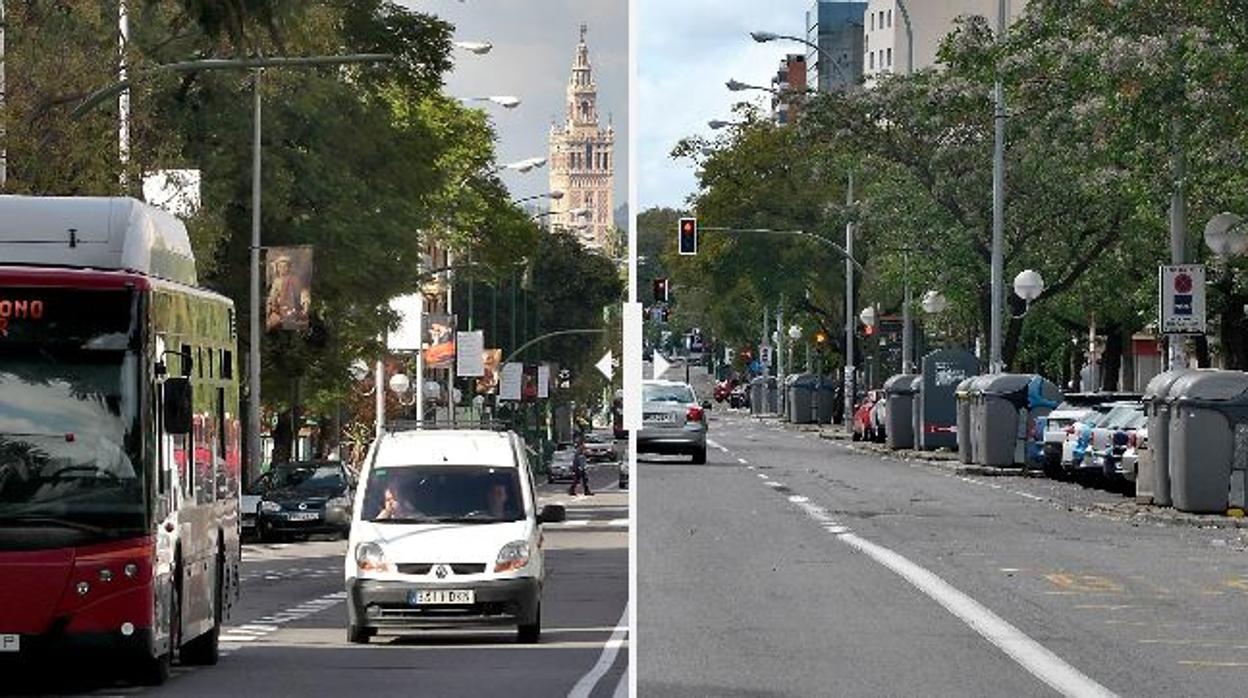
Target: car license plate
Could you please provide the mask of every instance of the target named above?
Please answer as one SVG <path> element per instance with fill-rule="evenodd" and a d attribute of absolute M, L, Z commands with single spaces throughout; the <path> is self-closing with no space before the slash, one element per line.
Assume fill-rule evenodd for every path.
<path fill-rule="evenodd" d="M 0 653 L 9 652 L 20 652 L 20 635 L 16 634 L 0 634 Z"/>
<path fill-rule="evenodd" d="M 475 603 L 475 590 L 414 590 L 408 592 L 408 603 L 413 606 L 430 605 L 469 605 Z"/>
<path fill-rule="evenodd" d="M 644 416 L 644 421 L 655 422 L 674 422 L 674 415 L 670 413 L 649 413 Z"/>
<path fill-rule="evenodd" d="M 319 514 L 312 512 L 296 512 L 288 514 L 288 520 L 293 521 L 308 521 L 318 519 Z"/>

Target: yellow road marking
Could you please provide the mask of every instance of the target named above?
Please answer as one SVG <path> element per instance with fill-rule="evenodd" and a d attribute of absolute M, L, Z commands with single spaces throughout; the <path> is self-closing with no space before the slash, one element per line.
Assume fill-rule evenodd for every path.
<path fill-rule="evenodd" d="M 1125 591 L 1125 587 L 1107 577 L 1095 575 L 1076 575 L 1065 573 L 1052 573 L 1045 576 L 1051 583 L 1065 590 L 1078 592 L 1107 593 L 1121 593 Z"/>

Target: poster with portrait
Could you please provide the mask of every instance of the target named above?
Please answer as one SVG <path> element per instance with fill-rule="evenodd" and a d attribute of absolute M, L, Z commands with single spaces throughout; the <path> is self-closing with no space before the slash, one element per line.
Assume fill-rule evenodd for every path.
<path fill-rule="evenodd" d="M 482 352 L 483 366 L 483 374 L 477 383 L 477 392 L 484 395 L 494 392 L 498 387 L 500 378 L 499 374 L 502 355 L 502 349 L 486 349 Z"/>
<path fill-rule="evenodd" d="M 313 248 L 309 246 L 266 248 L 266 280 L 268 289 L 265 313 L 265 330 L 307 330 L 311 301 L 311 281 L 313 270 Z"/>
<path fill-rule="evenodd" d="M 445 314 L 428 314 L 424 316 L 423 329 L 423 336 L 425 367 L 430 369 L 449 368 L 453 366 L 456 354 L 455 334 L 456 330 L 456 316 Z"/>

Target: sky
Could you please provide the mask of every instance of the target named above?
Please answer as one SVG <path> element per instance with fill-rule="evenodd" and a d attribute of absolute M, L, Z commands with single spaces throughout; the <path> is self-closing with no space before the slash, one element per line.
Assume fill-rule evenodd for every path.
<path fill-rule="evenodd" d="M 669 153 L 682 137 L 714 134 L 705 124 L 712 119 L 732 120 L 731 108 L 734 103 L 747 100 L 770 108 L 769 93 L 754 91 L 732 93 L 724 85 L 730 78 L 752 85 L 769 86 L 785 53 L 805 53 L 805 46 L 791 42 L 756 43 L 749 37 L 749 31 L 764 30 L 800 36 L 804 34 L 805 12 L 814 5 L 814 0 L 636 0 L 639 9 L 638 104 L 638 211 L 657 206 L 682 207 L 696 188 L 694 165 L 690 160 L 672 160 Z"/>
<path fill-rule="evenodd" d="M 566 88 L 582 21 L 588 24 L 587 43 L 598 89 L 599 113 L 603 123 L 611 115 L 616 139 L 615 204 L 619 206 L 627 200 L 628 96 L 628 0 L 401 0 L 401 4 L 418 11 L 431 13 L 454 25 L 455 41 L 491 41 L 492 52 L 479 56 L 460 49 L 453 49 L 454 70 L 446 76 L 445 93 L 458 97 L 515 95 L 523 102 L 511 111 L 491 104 L 480 103 L 490 114 L 498 136 L 497 151 L 499 164 L 548 155 L 548 137 L 552 120 L 562 121 L 565 110 Z M 523 174 L 509 171 L 500 175 L 515 199 L 546 192 L 550 189 L 546 167 Z"/>

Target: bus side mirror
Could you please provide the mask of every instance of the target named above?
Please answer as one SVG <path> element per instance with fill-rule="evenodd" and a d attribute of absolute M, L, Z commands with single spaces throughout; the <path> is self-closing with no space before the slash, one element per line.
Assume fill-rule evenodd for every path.
<path fill-rule="evenodd" d="M 168 377 L 163 384 L 164 431 L 172 435 L 182 435 L 191 433 L 193 412 L 192 401 L 192 389 L 189 379 L 184 377 Z"/>

